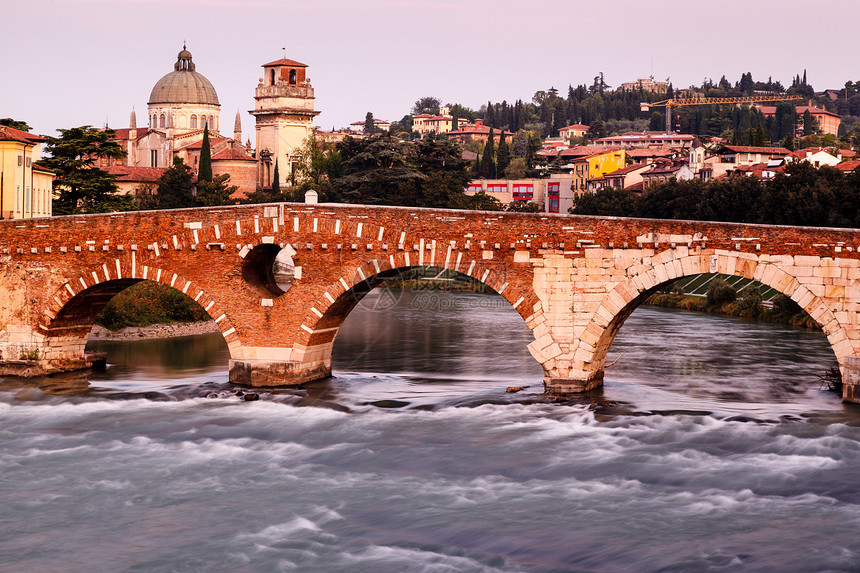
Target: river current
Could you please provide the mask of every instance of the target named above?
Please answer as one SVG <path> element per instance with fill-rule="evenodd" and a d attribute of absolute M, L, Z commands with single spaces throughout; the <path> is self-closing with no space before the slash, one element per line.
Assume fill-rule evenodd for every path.
<path fill-rule="evenodd" d="M 373 291 L 350 316 L 336 340 L 333 378 L 298 390 L 263 390 L 258 401 L 245 401 L 226 380 L 227 349 L 218 335 L 169 340 L 90 344 L 110 356 L 105 370 L 32 380 L 0 379 L 0 571 L 7 572 L 497 572 L 860 571 L 860 409 L 821 389 L 818 377 L 836 362 L 823 334 L 783 326 L 674 310 L 641 307 L 627 320 L 610 352 L 604 388 L 590 397 L 560 402 L 541 395 L 542 372 L 524 347 L 533 337 L 520 318 L 499 296 L 385 290 Z M 527 387 L 519 393 L 505 393 L 508 386 Z"/>

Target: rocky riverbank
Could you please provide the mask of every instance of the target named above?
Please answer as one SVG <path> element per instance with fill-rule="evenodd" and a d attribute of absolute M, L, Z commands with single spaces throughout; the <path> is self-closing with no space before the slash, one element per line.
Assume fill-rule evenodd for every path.
<path fill-rule="evenodd" d="M 211 321 L 187 322 L 177 322 L 161 324 L 156 324 L 140 327 L 127 327 L 113 331 L 98 325 L 94 326 L 91 332 L 90 340 L 115 340 L 119 341 L 179 337 L 219 332 L 218 325 Z"/>

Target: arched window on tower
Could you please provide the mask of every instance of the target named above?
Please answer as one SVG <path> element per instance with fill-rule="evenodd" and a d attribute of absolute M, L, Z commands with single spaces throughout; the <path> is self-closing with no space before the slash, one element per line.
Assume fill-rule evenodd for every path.
<path fill-rule="evenodd" d="M 152 118 L 151 119 L 151 128 L 156 128 L 157 126 L 157 115 L 153 114 Z"/>
<path fill-rule="evenodd" d="M 160 122 L 159 126 L 163 128 L 166 126 L 166 118 L 165 114 L 161 114 L 160 117 Z"/>
<path fill-rule="evenodd" d="M 290 70 L 289 77 L 289 83 L 294 86 L 297 82 L 297 77 L 296 70 L 292 69 L 294 70 Z"/>
<path fill-rule="evenodd" d="M 204 115 L 199 119 L 201 119 L 200 128 L 202 129 L 206 128 L 208 123 L 205 115 Z"/>
<path fill-rule="evenodd" d="M 211 127 L 211 129 L 215 130 L 215 125 L 213 120 L 213 116 L 210 115 L 208 119 L 208 122 Z"/>
<path fill-rule="evenodd" d="M 197 127 L 197 116 L 195 115 L 191 115 L 190 122 L 190 126 L 192 129 Z"/>
<path fill-rule="evenodd" d="M 270 85 L 275 85 L 275 71 L 273 68 L 270 72 Z"/>

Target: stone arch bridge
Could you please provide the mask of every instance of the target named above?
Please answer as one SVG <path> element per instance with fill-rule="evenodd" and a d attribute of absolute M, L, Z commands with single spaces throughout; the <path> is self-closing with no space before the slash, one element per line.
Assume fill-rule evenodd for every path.
<path fill-rule="evenodd" d="M 159 281 L 183 292 L 202 306 L 218 325 L 230 351 L 230 380 L 253 386 L 298 384 L 330 375 L 332 346 L 338 329 L 359 300 L 385 277 L 414 266 L 452 269 L 481 281 L 508 300 L 535 334 L 528 350 L 543 367 L 546 390 L 567 395 L 600 386 L 606 353 L 623 322 L 637 306 L 662 285 L 689 274 L 716 272 L 755 279 L 791 297 L 822 326 L 843 372 L 845 401 L 860 401 L 860 231 L 699 222 L 441 210 L 332 204 L 282 204 L 139 212 L 0 221 L 0 372 L 53 372 L 89 366 L 84 350 L 95 317 L 114 294 L 140 280 Z M 270 266 L 281 249 L 286 247 L 300 271 L 286 294 L 276 285 Z"/>

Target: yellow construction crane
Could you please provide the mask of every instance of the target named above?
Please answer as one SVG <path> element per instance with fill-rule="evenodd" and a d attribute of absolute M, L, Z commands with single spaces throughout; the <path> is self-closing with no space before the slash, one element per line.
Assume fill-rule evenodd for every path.
<path fill-rule="evenodd" d="M 672 98 L 652 103 L 644 102 L 640 103 L 641 111 L 648 111 L 652 108 L 657 107 L 666 107 L 666 133 L 672 133 L 671 125 L 672 107 L 694 105 L 734 104 L 768 102 L 790 101 L 803 99 L 803 96 L 791 96 L 783 95 L 781 96 L 752 96 L 720 98 L 696 97 Z"/>

